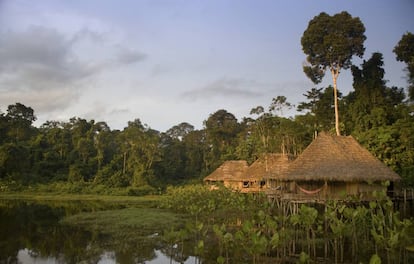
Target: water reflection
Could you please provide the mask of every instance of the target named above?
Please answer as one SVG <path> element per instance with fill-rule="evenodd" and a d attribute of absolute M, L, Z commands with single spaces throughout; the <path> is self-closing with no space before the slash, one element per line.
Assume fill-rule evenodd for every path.
<path fill-rule="evenodd" d="M 64 259 L 60 259 L 53 257 L 43 257 L 32 251 L 27 249 L 20 249 L 17 255 L 17 263 L 34 264 L 47 264 L 66 263 Z M 151 264 L 164 264 L 168 263 L 172 264 L 185 263 L 183 264 L 195 263 L 195 257 L 189 257 L 186 261 L 182 262 L 177 262 L 165 255 L 159 250 L 155 250 L 155 258 L 144 263 Z M 121 263 L 117 260 L 115 252 L 111 251 L 112 252 L 105 252 L 100 255 L 100 259 L 95 263 L 99 264 L 112 264 Z M 82 261 L 85 263 L 90 263 L 86 261 Z M 135 262 L 138 263 L 143 263 L 141 262 Z"/>
<path fill-rule="evenodd" d="M 74 226 L 60 225 L 59 221 L 64 217 L 81 212 L 108 209 L 114 209 L 118 205 L 105 205 L 101 203 L 79 202 L 51 203 L 43 204 L 21 201 L 0 201 L 0 263 L 119 263 L 123 264 L 136 263 L 151 263 L 155 264 L 172 263 L 195 263 L 194 259 L 188 256 L 178 256 L 174 254 L 170 257 L 163 253 L 168 252 L 163 245 L 158 236 L 151 236 L 144 239 L 140 237 L 114 237 L 94 231 L 90 231 Z"/>

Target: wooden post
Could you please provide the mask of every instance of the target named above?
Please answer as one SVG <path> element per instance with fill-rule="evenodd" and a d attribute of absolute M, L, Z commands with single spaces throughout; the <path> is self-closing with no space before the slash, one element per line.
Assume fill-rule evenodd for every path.
<path fill-rule="evenodd" d="M 328 257 L 328 244 L 329 242 L 326 236 L 326 235 L 328 232 L 328 225 L 326 217 L 327 211 L 327 203 L 323 204 L 325 205 L 324 210 L 325 210 L 324 215 L 325 213 L 324 222 L 324 231 L 325 229 L 324 238 L 324 254 L 326 260 Z"/>

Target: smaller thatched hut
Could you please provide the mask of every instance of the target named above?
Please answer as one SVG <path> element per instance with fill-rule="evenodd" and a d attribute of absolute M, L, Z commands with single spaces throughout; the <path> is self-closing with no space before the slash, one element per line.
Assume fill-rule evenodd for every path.
<path fill-rule="evenodd" d="M 247 161 L 243 160 L 229 160 L 231 161 L 226 161 L 208 176 L 204 178 L 204 182 L 212 186 L 223 185 L 226 187 L 234 189 L 239 190 L 243 189 L 243 184 L 245 175 L 248 165 Z"/>
<path fill-rule="evenodd" d="M 373 198 L 374 191 L 386 191 L 387 187 L 383 183 L 387 181 L 391 183 L 401 180 L 399 176 L 364 148 L 351 136 L 333 136 L 322 132 L 303 152 L 298 158 L 291 163 L 288 169 L 281 179 L 287 182 L 288 187 L 284 195 L 285 199 L 342 199 L 346 197 L 353 196 L 363 200 L 368 200 Z"/>
<path fill-rule="evenodd" d="M 276 153 L 268 153 L 264 154 L 252 164 L 249 167 L 246 171 L 246 182 L 248 182 L 251 189 L 257 191 L 275 191 L 282 188 L 279 180 L 280 176 L 284 174 L 293 158 L 289 155 Z"/>
<path fill-rule="evenodd" d="M 208 184 L 214 186 L 218 184 L 222 184 L 226 187 L 241 191 L 241 192 L 246 193 L 266 192 L 280 188 L 279 176 L 285 172 L 289 163 L 292 159 L 292 157 L 287 155 L 271 153 L 263 154 L 263 155 L 249 166 L 246 161 L 238 161 L 234 160 L 225 162 L 203 180 Z"/>

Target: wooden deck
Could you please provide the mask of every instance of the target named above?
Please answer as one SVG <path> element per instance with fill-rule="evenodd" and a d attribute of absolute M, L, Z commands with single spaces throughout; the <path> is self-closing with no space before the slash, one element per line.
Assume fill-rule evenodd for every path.
<path fill-rule="evenodd" d="M 414 189 L 412 188 L 406 188 L 408 189 L 403 189 L 395 191 L 389 192 L 388 193 L 389 196 L 395 201 L 413 201 L 414 199 Z"/>
<path fill-rule="evenodd" d="M 271 189 L 262 189 L 270 199 L 276 199 L 282 201 L 288 201 L 300 203 L 323 203 L 329 200 L 348 200 L 353 198 L 344 194 L 338 194 L 334 196 L 327 194 L 322 192 L 314 194 L 308 194 L 288 192 L 283 192 L 279 190 Z M 414 189 L 410 188 L 408 189 L 402 189 L 397 191 L 387 192 L 388 197 L 390 197 L 393 202 L 402 203 L 409 203 L 414 201 Z M 371 194 L 373 193 L 362 193 L 359 197 L 355 197 L 355 199 L 366 201 L 378 200 Z"/>
<path fill-rule="evenodd" d="M 284 193 L 280 191 L 271 190 L 267 190 L 266 194 L 271 202 L 277 205 L 278 209 L 279 207 L 285 215 L 298 213 L 301 204 L 318 204 L 322 205 L 326 204 L 326 202 L 334 200 L 339 201 L 345 201 L 350 203 L 357 202 L 366 202 L 373 201 L 379 199 L 372 196 L 368 197 L 351 199 L 353 197 L 328 197 L 324 194 L 314 194 L 310 195 L 306 194 L 288 193 Z M 394 209 L 399 211 L 402 217 L 410 217 L 414 216 L 414 189 L 403 189 L 398 191 L 392 192 L 388 192 L 387 194 L 393 202 Z"/>

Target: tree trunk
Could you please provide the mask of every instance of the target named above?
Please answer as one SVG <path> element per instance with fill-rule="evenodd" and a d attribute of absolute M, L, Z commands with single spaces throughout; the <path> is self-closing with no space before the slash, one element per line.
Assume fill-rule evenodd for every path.
<path fill-rule="evenodd" d="M 124 153 L 123 157 L 124 155 L 123 160 L 123 174 L 127 173 L 126 172 L 126 158 L 127 154 L 125 151 Z"/>
<path fill-rule="evenodd" d="M 339 73 L 339 69 L 331 69 L 332 79 L 333 77 L 334 95 L 334 100 L 335 118 L 335 128 L 337 136 L 339 136 L 341 135 L 340 131 L 339 122 L 339 114 L 338 107 L 337 88 L 337 80 Z"/>

